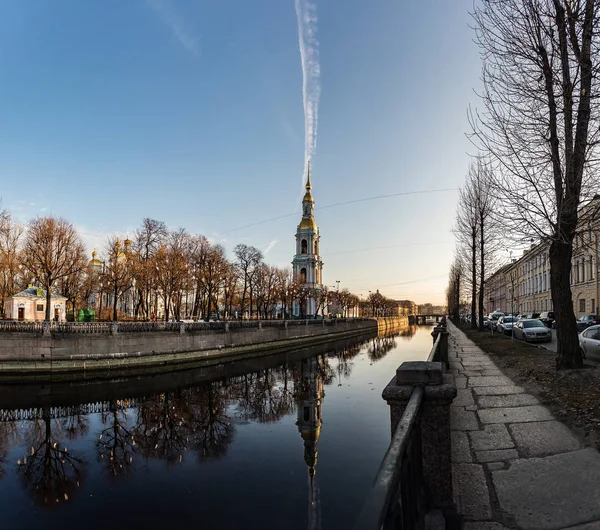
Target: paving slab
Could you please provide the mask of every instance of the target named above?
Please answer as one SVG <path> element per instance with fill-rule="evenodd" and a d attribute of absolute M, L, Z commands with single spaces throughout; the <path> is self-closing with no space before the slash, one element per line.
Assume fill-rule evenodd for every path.
<path fill-rule="evenodd" d="M 524 393 L 526 391 L 521 387 L 515 386 L 511 381 L 511 384 L 502 386 L 476 387 L 473 388 L 473 391 L 476 396 L 489 395 L 504 395 Z"/>
<path fill-rule="evenodd" d="M 500 508 L 515 519 L 518 526 L 527 530 L 563 529 L 572 526 L 600 519 L 600 489 L 597 484 L 600 473 L 600 455 L 596 450 L 590 448 L 542 458 L 523 459 L 514 461 L 509 469 L 492 472 L 492 481 L 495 487 Z M 469 466 L 474 464 L 456 464 L 460 466 Z"/>
<path fill-rule="evenodd" d="M 471 389 L 458 389 L 456 398 L 454 400 L 451 405 L 454 406 L 458 406 L 463 407 L 475 405 L 474 401 L 473 396 Z"/>
<path fill-rule="evenodd" d="M 471 411 L 467 411 L 459 407 L 450 407 L 450 422 L 451 430 L 458 430 L 463 431 L 478 430 L 479 428 L 475 412 Z"/>
<path fill-rule="evenodd" d="M 514 448 L 515 446 L 507 428 L 504 424 L 490 424 L 484 426 L 483 430 L 469 432 L 469 436 L 472 448 L 476 451 L 507 449 Z"/>
<path fill-rule="evenodd" d="M 451 431 L 451 440 L 452 462 L 457 463 L 472 463 L 472 458 L 469 443 L 466 433 L 461 431 Z"/>
<path fill-rule="evenodd" d="M 508 530 L 508 527 L 502 524 L 498 523 L 494 523 L 482 521 L 478 521 L 475 523 L 465 523 L 463 526 L 463 530 Z"/>
<path fill-rule="evenodd" d="M 483 387 L 504 386 L 508 386 L 513 385 L 513 381 L 509 378 L 505 376 L 481 376 L 479 377 L 469 377 L 468 386 L 473 387 Z"/>
<path fill-rule="evenodd" d="M 491 471 L 493 471 L 506 468 L 506 466 L 504 462 L 491 462 L 486 464 L 487 469 Z"/>
<path fill-rule="evenodd" d="M 495 462 L 509 460 L 514 460 L 520 457 L 515 449 L 502 449 L 500 450 L 476 451 L 475 456 L 476 461 L 480 463 Z"/>
<path fill-rule="evenodd" d="M 457 389 L 466 388 L 466 384 L 467 380 L 466 377 L 462 377 L 456 376 L 455 379 L 455 384 L 457 388 Z"/>
<path fill-rule="evenodd" d="M 513 423 L 554 420 L 554 418 L 548 409 L 539 405 L 528 406 L 501 408 L 480 409 L 477 413 L 481 422 L 485 424 L 492 423 Z"/>
<path fill-rule="evenodd" d="M 513 407 L 531 405 L 538 405 L 539 401 L 533 396 L 529 394 L 522 393 L 520 394 L 485 396 L 480 396 L 477 401 L 479 408 Z"/>
<path fill-rule="evenodd" d="M 485 376 L 500 376 L 504 375 L 502 371 L 496 368 L 486 368 L 482 370 L 482 375 Z"/>
<path fill-rule="evenodd" d="M 600 521 L 594 521 L 596 522 L 585 523 L 581 525 L 573 526 L 569 527 L 564 530 L 600 530 Z"/>
<path fill-rule="evenodd" d="M 557 421 L 543 421 L 545 422 L 518 423 L 509 425 L 509 429 L 517 445 L 518 450 L 523 457 L 543 456 L 577 450 L 581 448 L 581 444 L 578 440 L 565 425 Z"/>
<path fill-rule="evenodd" d="M 481 465 L 465 463 L 452 465 L 453 471 L 454 490 L 455 500 L 460 514 L 462 514 L 464 519 L 478 521 L 491 519 L 491 508 L 488 488 L 483 468 Z"/>

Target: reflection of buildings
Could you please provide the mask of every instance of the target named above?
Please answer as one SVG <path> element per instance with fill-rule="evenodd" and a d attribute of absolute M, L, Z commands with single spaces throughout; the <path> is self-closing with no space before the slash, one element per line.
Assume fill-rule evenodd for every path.
<path fill-rule="evenodd" d="M 309 530 L 320 528 L 320 514 L 317 496 L 318 491 L 315 482 L 317 458 L 317 442 L 319 438 L 322 422 L 322 403 L 324 395 L 322 370 L 326 361 L 321 355 L 301 361 L 301 382 L 297 396 L 298 403 L 297 412 L 297 425 L 304 442 L 304 460 L 308 467 L 309 491 L 309 502 L 308 525 Z"/>

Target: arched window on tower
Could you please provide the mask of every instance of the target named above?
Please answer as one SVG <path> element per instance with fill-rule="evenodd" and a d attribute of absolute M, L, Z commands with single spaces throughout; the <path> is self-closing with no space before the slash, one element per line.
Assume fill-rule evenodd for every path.
<path fill-rule="evenodd" d="M 315 253 L 317 256 L 319 253 L 319 247 L 318 240 L 316 240 L 314 244 L 315 250 L 314 254 Z"/>
<path fill-rule="evenodd" d="M 305 239 L 304 238 L 301 242 L 301 254 L 307 254 L 307 240 Z"/>
<path fill-rule="evenodd" d="M 306 268 L 302 268 L 300 272 L 300 279 L 301 283 L 306 283 L 307 273 Z"/>

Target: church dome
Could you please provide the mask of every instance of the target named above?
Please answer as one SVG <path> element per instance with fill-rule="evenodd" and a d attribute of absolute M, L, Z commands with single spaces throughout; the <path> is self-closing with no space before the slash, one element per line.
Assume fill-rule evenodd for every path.
<path fill-rule="evenodd" d="M 307 229 L 312 230 L 317 230 L 317 226 L 315 221 L 314 218 L 303 218 L 298 226 L 298 230 L 303 230 Z"/>
<path fill-rule="evenodd" d="M 92 258 L 89 262 L 87 267 L 96 268 L 101 268 L 102 266 L 102 262 L 98 259 L 97 258 L 97 252 L 94 250 L 92 253 Z"/>

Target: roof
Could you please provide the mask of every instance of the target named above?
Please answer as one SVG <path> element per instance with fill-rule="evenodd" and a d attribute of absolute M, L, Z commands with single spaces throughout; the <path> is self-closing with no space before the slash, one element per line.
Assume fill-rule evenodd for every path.
<path fill-rule="evenodd" d="M 46 291 L 43 289 L 34 287 L 30 287 L 20 292 L 15 294 L 14 294 L 7 298 L 26 298 L 35 299 L 46 298 Z M 53 293 L 51 295 L 51 299 L 56 300 L 66 300 L 66 297 Z"/>

